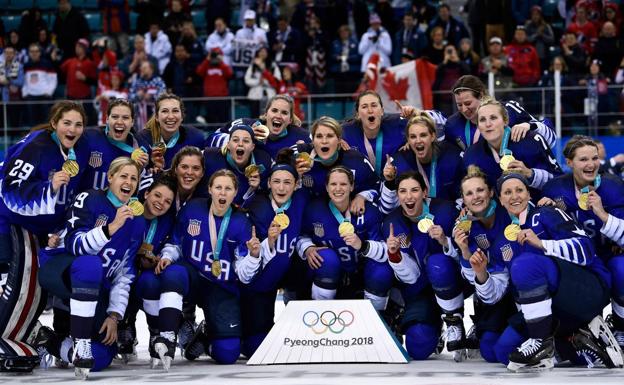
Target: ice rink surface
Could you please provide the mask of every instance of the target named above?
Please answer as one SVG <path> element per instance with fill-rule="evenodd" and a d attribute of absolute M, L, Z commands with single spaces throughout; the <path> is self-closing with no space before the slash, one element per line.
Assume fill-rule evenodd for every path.
<path fill-rule="evenodd" d="M 215 385 L 236 384 L 267 384 L 320 385 L 349 384 L 364 385 L 437 384 L 441 385 L 466 384 L 496 385 L 503 384 L 624 384 L 624 369 L 609 370 L 600 368 L 558 367 L 549 372 L 516 374 L 507 371 L 503 365 L 489 364 L 481 359 L 455 363 L 449 353 L 444 352 L 425 361 L 413 361 L 407 364 L 326 364 L 247 366 L 245 360 L 240 359 L 236 365 L 218 366 L 207 356 L 195 361 L 187 361 L 181 358 L 178 350 L 171 369 L 168 373 L 159 368 L 150 370 L 147 347 L 148 333 L 142 311 L 137 321 L 139 343 L 137 347 L 138 359 L 126 365 L 116 360 L 112 366 L 101 372 L 92 373 L 87 381 L 105 384 L 129 384 L 133 385 L 163 383 Z M 73 369 L 61 369 L 53 367 L 47 370 L 37 369 L 30 375 L 0 374 L 0 384 L 81 383 L 74 376 Z M 42 324 L 52 325 L 52 314 L 46 314 L 41 317 Z M 466 314 L 472 313 L 470 301 L 466 301 Z M 276 302 L 277 315 L 283 308 L 282 302 Z M 201 310 L 197 315 L 201 318 Z"/>

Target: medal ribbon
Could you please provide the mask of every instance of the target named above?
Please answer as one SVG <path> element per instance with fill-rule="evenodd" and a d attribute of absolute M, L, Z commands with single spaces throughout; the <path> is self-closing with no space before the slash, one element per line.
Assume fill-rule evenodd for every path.
<path fill-rule="evenodd" d="M 124 142 L 116 140 L 112 138 L 108 135 L 110 130 L 108 124 L 107 124 L 104 131 L 107 139 L 109 143 L 125 152 L 131 154 L 135 149 L 140 148 L 143 152 L 147 153 L 147 150 L 143 147 L 139 147 L 138 143 L 131 133 L 127 134 L 132 138 L 133 146 L 131 146 Z"/>
<path fill-rule="evenodd" d="M 416 157 L 417 166 L 420 174 L 423 175 L 426 184 L 429 191 L 428 197 L 435 198 L 437 194 L 437 181 L 436 174 L 437 160 L 437 156 L 434 155 L 430 164 L 430 174 L 428 178 L 423 167 Z"/>
<path fill-rule="evenodd" d="M 213 252 L 213 261 L 219 261 L 219 256 L 222 248 L 223 240 L 229 224 L 232 210 L 229 206 L 224 216 L 218 232 L 218 236 L 217 238 L 216 226 L 216 222 L 212 210 L 209 211 L 209 229 L 211 245 Z"/>
<path fill-rule="evenodd" d="M 488 218 L 494 214 L 497 207 L 497 205 L 496 201 L 492 199 L 489 204 L 486 212 L 483 217 L 480 218 L 483 219 Z"/>
<path fill-rule="evenodd" d="M 348 209 L 347 211 L 347 215 L 346 217 L 342 215 L 342 214 L 338 209 L 333 202 L 329 201 L 329 207 L 331 211 L 335 218 L 338 222 L 340 224 L 344 222 L 351 222 L 350 219 L 350 213 Z"/>
<path fill-rule="evenodd" d="M 170 139 L 168 143 L 164 141 L 161 134 L 161 139 L 160 141 L 165 144 L 166 148 L 169 149 L 175 146 L 177 143 L 180 137 L 180 133 L 178 129 Z"/>
<path fill-rule="evenodd" d="M 158 222 L 158 218 L 157 217 L 151 220 L 149 229 L 144 241 L 144 242 L 148 244 L 152 244 L 153 238 L 154 238 L 157 227 Z"/>
<path fill-rule="evenodd" d="M 336 151 L 330 158 L 326 160 L 318 157 L 313 149 L 310 155 L 312 159 L 317 162 L 319 162 L 325 166 L 329 166 L 335 163 L 337 159 L 339 154 L 339 150 L 336 150 Z"/>
<path fill-rule="evenodd" d="M 423 210 L 422 214 L 416 217 L 414 221 L 417 222 L 423 219 L 428 219 L 432 220 L 434 219 L 434 215 L 430 214 L 429 207 L 429 203 L 427 200 L 423 200 Z"/>
<path fill-rule="evenodd" d="M 280 207 L 279 208 L 273 199 L 271 199 L 271 203 L 274 210 L 276 214 L 280 214 L 283 213 L 290 208 L 292 202 L 292 198 L 293 197 L 289 198 L 287 202 Z"/>
<path fill-rule="evenodd" d="M 227 162 L 232 168 L 233 169 L 238 171 L 241 172 L 239 168 L 234 161 L 229 151 L 226 154 L 226 160 Z M 250 161 L 250 165 L 256 165 L 255 158 L 253 152 L 251 154 Z M 263 173 L 265 169 L 264 165 L 258 165 L 260 174 L 262 174 Z"/>
<path fill-rule="evenodd" d="M 68 151 L 68 155 L 65 155 L 61 144 L 56 132 L 52 132 L 51 136 L 54 142 L 58 145 L 64 160 L 71 160 L 76 161 L 76 157 L 75 152 L 73 148 L 69 148 Z"/>
<path fill-rule="evenodd" d="M 520 226 L 520 222 L 519 217 L 510 213 L 509 212 L 509 216 L 512 222 L 512 224 Z"/>
<path fill-rule="evenodd" d="M 601 184 L 601 175 L 599 174 L 598 173 L 593 183 L 594 189 L 597 190 Z M 581 194 L 588 193 L 590 192 L 590 190 L 589 186 L 584 186 L 580 191 Z"/>
<path fill-rule="evenodd" d="M 118 208 L 125 204 L 115 196 L 113 192 L 109 189 L 108 190 L 106 196 L 111 203 L 112 203 L 115 208 Z"/>
<path fill-rule="evenodd" d="M 378 176 L 381 175 L 382 169 L 382 164 L 383 138 L 383 132 L 381 128 L 376 138 L 375 147 L 375 152 L 373 152 L 370 142 L 367 137 L 363 133 L 363 137 L 365 148 L 367 153 L 367 157 L 371 163 L 375 166 L 375 171 Z"/>
<path fill-rule="evenodd" d="M 512 155 L 513 153 L 511 150 L 507 149 L 508 144 L 511 133 L 511 128 L 505 125 L 504 132 L 501 147 L 499 153 L 500 157 L 507 155 Z"/>
<path fill-rule="evenodd" d="M 465 134 L 466 148 L 467 148 L 472 144 L 476 143 L 480 137 L 480 133 L 478 129 L 475 130 L 474 139 L 473 137 L 472 143 L 470 139 L 471 135 L 471 124 L 470 120 L 466 120 L 465 127 Z"/>

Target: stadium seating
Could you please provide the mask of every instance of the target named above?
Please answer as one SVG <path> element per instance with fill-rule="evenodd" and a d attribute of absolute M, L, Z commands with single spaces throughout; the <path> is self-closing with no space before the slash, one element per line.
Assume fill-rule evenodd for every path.
<path fill-rule="evenodd" d="M 13 15 L 10 15 L 6 16 L 2 16 L 2 20 L 4 25 L 5 30 L 7 33 L 12 30 L 14 29 L 18 29 L 21 20 L 21 16 L 17 15 L 17 16 Z"/>
<path fill-rule="evenodd" d="M 85 13 L 85 17 L 87 21 L 89 28 L 91 32 L 98 32 L 102 30 L 102 25 L 101 14 L 99 13 Z"/>

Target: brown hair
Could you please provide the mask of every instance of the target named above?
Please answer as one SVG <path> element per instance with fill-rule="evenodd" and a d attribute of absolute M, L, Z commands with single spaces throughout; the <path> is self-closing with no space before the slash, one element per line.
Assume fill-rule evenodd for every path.
<path fill-rule="evenodd" d="M 200 160 L 201 167 L 203 172 L 205 172 L 204 158 L 203 154 L 200 149 L 194 146 L 185 146 L 179 150 L 173 157 L 170 170 L 174 173 L 184 157 L 197 156 Z"/>
<path fill-rule="evenodd" d="M 122 98 L 118 98 L 109 102 L 108 105 L 106 113 L 107 116 L 110 116 L 111 112 L 114 107 L 122 106 L 127 107 L 130 111 L 131 117 L 134 121 L 135 117 L 135 113 L 134 109 L 132 105 L 127 99 Z"/>
<path fill-rule="evenodd" d="M 264 112 L 259 118 L 266 121 L 267 119 L 267 114 L 273 102 L 277 100 L 282 100 L 288 103 L 291 120 L 292 124 L 296 126 L 301 126 L 302 123 L 300 119 L 295 115 L 294 110 L 294 101 L 292 97 L 286 94 L 277 94 L 270 98 L 267 104 Z"/>
<path fill-rule="evenodd" d="M 376 91 L 372 90 L 367 90 L 360 92 L 357 97 L 356 101 L 354 105 L 355 113 L 354 119 L 359 122 L 358 113 L 361 99 L 365 96 L 370 95 L 375 96 L 378 100 L 381 107 L 383 108 L 383 103 L 381 97 Z"/>
<path fill-rule="evenodd" d="M 572 160 L 574 157 L 577 149 L 586 146 L 590 146 L 595 147 L 598 151 L 598 145 L 596 141 L 592 138 L 588 136 L 580 135 L 574 135 L 566 144 L 563 150 L 563 154 L 566 159 Z"/>
<path fill-rule="evenodd" d="M 349 182 L 353 187 L 355 183 L 355 181 L 354 176 L 352 171 L 349 169 L 341 165 L 339 165 L 329 170 L 326 177 L 325 186 L 329 183 L 330 178 L 333 173 L 341 173 L 345 174 L 348 178 Z"/>
<path fill-rule="evenodd" d="M 238 180 L 235 174 L 231 171 L 227 169 L 222 169 L 215 171 L 210 177 L 208 183 L 208 188 L 212 187 L 214 180 L 218 177 L 224 176 L 225 177 L 229 177 L 233 182 L 236 191 L 237 189 L 238 191 Z"/>
<path fill-rule="evenodd" d="M 475 98 L 480 99 L 488 95 L 488 93 L 485 85 L 478 77 L 471 75 L 464 75 L 459 78 L 455 83 L 452 88 L 452 93 L 456 95 L 464 91 L 470 91 Z"/>
<path fill-rule="evenodd" d="M 179 102 L 180 107 L 182 115 L 182 120 L 184 119 L 185 113 L 184 103 L 180 97 L 172 93 L 165 93 L 160 94 L 155 103 L 154 113 L 145 125 L 145 129 L 149 130 L 151 133 L 153 143 L 160 142 L 161 138 L 160 126 L 157 117 L 162 101 L 171 99 L 176 100 Z"/>
<path fill-rule="evenodd" d="M 55 103 L 51 108 L 49 112 L 48 118 L 46 123 L 41 124 L 34 126 L 31 130 L 31 132 L 39 130 L 45 130 L 51 132 L 55 131 L 51 124 L 57 124 L 61 119 L 64 114 L 70 111 L 74 111 L 78 112 L 81 116 L 83 120 L 83 126 L 86 126 L 87 122 L 87 118 L 86 113 L 82 104 L 73 101 L 67 100 L 62 100 Z"/>

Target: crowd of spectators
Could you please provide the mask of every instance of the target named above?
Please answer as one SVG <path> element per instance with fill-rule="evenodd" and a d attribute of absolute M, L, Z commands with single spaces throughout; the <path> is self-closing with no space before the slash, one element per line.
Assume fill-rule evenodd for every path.
<path fill-rule="evenodd" d="M 1 25 L 0 88 L 3 101 L 48 101 L 58 97 L 95 100 L 95 108 L 88 112 L 102 124 L 104 119 L 98 112 L 110 98 L 127 97 L 138 105 L 139 125 L 150 113 L 151 103 L 161 91 L 168 90 L 184 97 L 211 97 L 209 105 L 190 109 L 192 114 L 214 123 L 228 119 L 229 103 L 215 98 L 232 95 L 248 97 L 253 117 L 261 110 L 262 102 L 277 92 L 285 92 L 297 97 L 311 93 L 352 93 L 363 85 L 363 76 L 370 57 L 377 52 L 381 69 L 415 59 L 423 59 L 438 67 L 431 85 L 434 91 L 446 91 L 463 74 L 475 74 L 486 80 L 490 72 L 494 74 L 496 87 L 506 89 L 553 85 L 553 70 L 562 69 L 565 86 L 586 86 L 588 90 L 578 92 L 581 98 L 570 98 L 563 108 L 578 112 L 585 97 L 597 94 L 599 111 L 620 112 L 624 106 L 616 91 L 606 86 L 624 82 L 624 44 L 621 15 L 622 6 L 609 1 L 469 0 L 459 9 L 453 9 L 448 4 L 423 0 L 293 0 L 279 3 L 275 0 L 242 1 L 235 5 L 229 0 L 132 0 L 99 0 L 98 5 L 103 26 L 97 31 L 90 31 L 84 11 L 69 0 L 59 0 L 51 18 L 38 8 L 24 9 L 19 27 L 6 32 Z M 40 103 L 21 108 L 9 117 L 13 126 L 39 123 L 46 112 Z M 455 106 L 447 95 L 437 94 L 434 99 L 437 108 L 449 114 Z M 197 32 L 192 10 L 205 10 L 206 28 Z M 240 9 L 240 20 L 232 18 L 233 9 Z M 131 12 L 138 16 L 131 30 Z"/>

